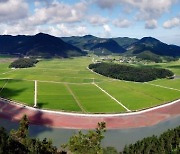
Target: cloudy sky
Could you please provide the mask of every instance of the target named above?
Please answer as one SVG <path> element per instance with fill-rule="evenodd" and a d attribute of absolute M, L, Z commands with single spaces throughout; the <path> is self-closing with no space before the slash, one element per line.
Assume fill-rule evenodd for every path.
<path fill-rule="evenodd" d="M 31 35 L 42 32 L 57 36 L 69 36 L 76 35 L 80 36 L 90 34 L 101 37 L 126 37 L 141 38 L 145 36 L 150 36 L 155 37 L 169 44 L 175 44 L 180 45 L 180 0 L 0 0 L 0 34 L 8 34 L 15 35 L 26 34 Z"/>

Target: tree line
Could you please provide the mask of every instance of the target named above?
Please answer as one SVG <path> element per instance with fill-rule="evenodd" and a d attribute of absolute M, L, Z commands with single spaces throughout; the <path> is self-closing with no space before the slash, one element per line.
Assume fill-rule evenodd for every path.
<path fill-rule="evenodd" d="M 155 136 L 144 138 L 143 140 L 139 141 L 138 141 L 134 144 L 129 145 L 124 148 L 123 152 L 120 152 L 120 154 L 178 154 L 180 151 L 180 126 L 174 129 L 170 129 L 159 136 L 160 137 Z"/>
<path fill-rule="evenodd" d="M 56 153 L 57 149 L 56 147 L 52 145 L 52 141 L 45 138 L 43 141 L 39 141 L 41 140 L 35 138 L 31 138 L 28 136 L 29 122 L 27 115 L 23 116 L 21 121 L 20 122 L 18 130 L 11 130 L 10 133 L 6 133 L 8 132 L 3 128 L 1 126 L 0 131 L 0 154 L 5 154 L 3 153 L 10 154 L 49 154 Z"/>
<path fill-rule="evenodd" d="M 174 61 L 178 61 L 180 59 L 178 57 L 164 56 L 161 57 L 153 54 L 148 53 L 144 53 L 144 52 L 139 54 L 135 57 L 141 59 L 142 60 L 146 60 L 151 61 L 157 63 L 162 63 L 163 61 L 168 62 Z"/>
<path fill-rule="evenodd" d="M 96 72 L 102 75 L 113 78 L 123 80 L 139 82 L 146 82 L 161 78 L 164 78 L 171 77 L 175 74 L 171 71 L 166 69 L 159 68 L 145 67 L 139 67 L 124 65 L 120 64 L 108 63 L 97 63 L 95 64 L 91 64 L 89 65 L 89 69 L 91 69 Z"/>
<path fill-rule="evenodd" d="M 136 57 L 140 59 L 145 60 L 152 61 L 156 63 L 162 63 L 163 61 L 160 56 L 155 55 L 153 54 L 141 53 L 136 56 Z"/>
<path fill-rule="evenodd" d="M 83 133 L 80 131 L 72 136 L 66 144 L 62 145 L 60 149 L 54 146 L 51 140 L 46 139 L 41 140 L 34 138 L 30 138 L 28 133 L 29 131 L 29 121 L 26 115 L 22 117 L 19 126 L 18 130 L 13 130 L 8 133 L 4 128 L 0 127 L 0 154 L 15 154 L 13 153 L 20 154 L 65 154 L 69 153 L 78 154 L 157 154 L 168 154 L 172 153 L 174 154 L 178 154 L 180 150 L 180 126 L 174 129 L 171 129 L 165 132 L 161 135 L 159 137 L 155 136 L 145 138 L 142 140 L 128 146 L 125 146 L 124 150 L 118 153 L 115 148 L 111 147 L 102 148 L 101 143 L 104 137 L 104 132 L 106 132 L 106 122 L 100 122 L 95 130 L 91 130 L 86 133 Z"/>
<path fill-rule="evenodd" d="M 9 66 L 9 68 L 26 68 L 35 66 L 35 64 L 39 62 L 39 61 L 33 58 L 20 58 L 12 62 Z"/>

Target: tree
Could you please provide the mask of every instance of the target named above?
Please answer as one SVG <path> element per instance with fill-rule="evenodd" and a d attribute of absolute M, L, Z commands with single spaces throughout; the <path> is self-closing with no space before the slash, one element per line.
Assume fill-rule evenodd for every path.
<path fill-rule="evenodd" d="M 143 82 L 151 81 L 160 78 L 165 78 L 170 77 L 170 78 L 174 75 L 172 71 L 166 69 L 149 67 L 145 66 L 142 67 L 122 65 L 121 64 L 107 63 L 94 63 L 96 64 L 91 64 L 89 65 L 89 69 L 92 69 L 93 71 L 105 76 L 117 79 L 130 81 Z"/>
<path fill-rule="evenodd" d="M 25 115 L 24 115 L 21 120 L 20 123 L 18 130 L 12 130 L 9 137 L 9 144 L 11 148 L 9 149 L 16 149 L 16 153 L 30 153 L 47 154 L 57 154 L 57 148 L 54 146 L 53 145 L 51 140 L 47 140 L 46 138 L 41 141 L 38 139 L 32 139 L 28 136 L 29 122 L 28 117 Z"/>
<path fill-rule="evenodd" d="M 113 147 L 107 147 L 103 149 L 103 154 L 118 154 L 117 150 Z"/>
<path fill-rule="evenodd" d="M 8 136 L 6 130 L 4 128 L 0 128 L 0 153 L 2 153 L 6 150 L 7 146 Z"/>
<path fill-rule="evenodd" d="M 100 122 L 102 123 L 98 123 L 98 126 L 95 131 L 89 130 L 87 134 L 84 134 L 80 131 L 75 135 L 70 138 L 67 144 L 66 144 L 61 147 L 65 148 L 73 153 L 78 154 L 102 154 L 103 152 L 103 150 L 101 146 L 101 142 L 104 137 L 103 134 L 106 130 L 106 126 L 105 122 Z"/>
<path fill-rule="evenodd" d="M 137 154 L 141 153 L 150 154 L 154 153 L 167 154 L 173 153 L 174 154 L 178 154 L 180 149 L 180 126 L 176 128 L 163 133 L 158 139 L 158 137 L 153 135 L 152 137 L 148 137 L 143 139 L 144 140 L 138 141 L 134 144 L 130 144 L 129 146 L 125 146 L 124 150 L 119 154 Z"/>
<path fill-rule="evenodd" d="M 12 62 L 9 66 L 9 68 L 26 68 L 35 66 L 35 64 L 39 62 L 38 60 L 31 58 L 21 58 L 19 59 L 18 59 Z"/>
<path fill-rule="evenodd" d="M 18 130 L 12 130 L 11 132 L 11 136 L 16 140 L 22 143 L 23 142 L 28 139 L 28 133 L 29 125 L 29 121 L 27 115 L 24 115 L 21 120 L 20 122 L 20 126 L 19 126 Z"/>

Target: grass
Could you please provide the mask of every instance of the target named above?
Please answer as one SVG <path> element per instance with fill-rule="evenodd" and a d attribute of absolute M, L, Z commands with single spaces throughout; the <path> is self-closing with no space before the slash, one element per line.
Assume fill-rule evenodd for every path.
<path fill-rule="evenodd" d="M 25 69 L 10 70 L 8 67 L 12 60 L 4 57 L 0 59 L 0 88 L 8 81 L 2 78 L 12 78 L 15 80 L 9 80 L 2 91 L 0 92 L 0 96 L 8 98 L 33 106 L 34 98 L 34 80 L 38 80 L 38 106 L 41 108 L 56 110 L 95 113 L 125 112 L 125 109 L 94 85 L 91 83 L 94 82 L 97 84 L 129 109 L 132 110 L 136 110 L 154 106 L 180 98 L 180 92 L 178 91 L 157 87 L 147 84 L 119 81 L 113 80 L 109 78 L 98 75 L 88 70 L 87 67 L 92 61 L 92 57 L 84 57 L 69 59 L 61 59 L 43 60 L 38 63 L 36 67 Z M 148 82 L 154 84 L 173 88 L 180 89 L 180 79 L 170 80 L 165 79 Z M 176 75 L 180 75 L 180 61 L 176 62 L 166 63 L 155 65 L 150 63 L 149 66 L 159 67 L 171 69 Z"/>
<path fill-rule="evenodd" d="M 86 111 L 91 112 L 121 112 L 125 111 L 125 109 L 117 103 L 114 101 L 108 96 L 92 84 L 88 85 L 71 85 L 73 84 L 69 85 L 72 90 L 77 97 L 77 98 Z"/>
<path fill-rule="evenodd" d="M 152 104 L 157 104 L 161 102 L 161 101 L 148 95 L 144 94 L 143 95 L 143 91 L 138 91 L 135 89 L 134 91 L 134 87 L 137 86 L 132 84 L 134 83 L 130 83 L 115 81 L 116 82 L 112 82 L 102 83 L 98 85 L 101 87 L 114 97 L 123 104 L 129 109 L 131 110 L 135 110 L 144 108 L 154 105 Z"/>
<path fill-rule="evenodd" d="M 150 82 L 150 83 L 158 85 L 167 87 L 172 88 L 179 89 L 180 91 L 180 78 L 178 79 L 171 80 L 167 79 L 157 80 Z"/>
<path fill-rule="evenodd" d="M 15 70 L 17 71 L 10 72 L 6 74 L 0 74 L 1 79 L 2 78 L 5 77 L 17 79 L 21 79 L 38 80 L 54 81 L 63 82 L 78 83 L 82 83 L 84 82 L 89 83 L 93 81 L 93 78 L 95 78 L 95 81 L 100 82 L 98 81 L 103 81 L 101 80 L 106 78 L 105 77 L 101 77 L 91 72 L 87 69 L 88 64 L 92 62 L 91 61 L 90 58 L 77 58 L 73 59 L 66 59 L 58 60 L 60 59 L 49 60 L 45 60 L 37 64 L 37 66 L 33 68 L 21 69 Z"/>
<path fill-rule="evenodd" d="M 69 111 L 81 111 L 80 107 L 77 104 L 73 97 L 68 91 L 64 84 L 46 83 L 42 83 L 38 82 L 38 106 L 40 107 L 57 110 L 58 109 Z"/>
<path fill-rule="evenodd" d="M 9 64 L 7 63 L 1 63 L 0 61 L 0 72 L 1 76 L 3 72 L 4 73 L 11 70 L 11 69 L 8 68 Z"/>
<path fill-rule="evenodd" d="M 1 88 L 2 87 L 3 87 L 2 85 L 6 85 L 4 87 L 1 91 L 0 94 L 1 97 L 6 98 L 12 99 L 16 101 L 24 103 L 28 105 L 32 106 L 34 101 L 34 82 L 30 81 L 13 80 L 1 80 Z"/>

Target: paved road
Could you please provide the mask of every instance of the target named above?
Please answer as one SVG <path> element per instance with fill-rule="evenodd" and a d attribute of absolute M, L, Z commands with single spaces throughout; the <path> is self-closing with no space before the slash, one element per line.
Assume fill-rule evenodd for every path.
<path fill-rule="evenodd" d="M 112 115 L 114 114 L 96 115 L 89 115 L 77 114 L 58 112 L 54 112 L 43 110 L 36 109 L 29 107 L 25 107 L 21 105 L 13 103 L 6 102 L 4 101 L 0 101 L 0 117 L 14 121 L 19 121 L 24 114 L 28 115 L 29 119 L 30 119 L 30 123 L 39 125 L 43 125 L 53 127 L 60 128 L 83 129 L 92 129 L 96 127 L 98 122 L 105 121 L 108 129 L 131 128 L 150 126 L 154 125 L 160 122 L 168 119 L 174 117 L 180 116 L 180 100 L 177 100 L 177 101 L 168 105 L 164 105 L 163 107 L 157 107 L 153 109 L 146 110 L 134 113 L 126 114 L 120 114 Z"/>

